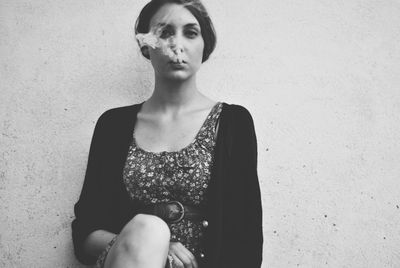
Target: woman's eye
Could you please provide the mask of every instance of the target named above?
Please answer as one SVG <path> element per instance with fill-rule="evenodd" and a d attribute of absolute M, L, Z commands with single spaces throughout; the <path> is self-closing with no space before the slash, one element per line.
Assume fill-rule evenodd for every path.
<path fill-rule="evenodd" d="M 186 36 L 190 37 L 188 38 L 193 38 L 197 37 L 198 33 L 197 31 L 187 31 L 186 34 Z"/>
<path fill-rule="evenodd" d="M 173 34 L 170 30 L 163 30 L 160 35 L 160 39 L 161 38 L 165 39 L 169 37 Z"/>

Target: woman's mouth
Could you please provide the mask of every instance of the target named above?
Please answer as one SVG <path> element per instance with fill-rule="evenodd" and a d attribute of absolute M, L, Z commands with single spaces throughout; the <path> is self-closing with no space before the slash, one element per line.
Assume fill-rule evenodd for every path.
<path fill-rule="evenodd" d="M 169 63 L 172 67 L 177 69 L 181 69 L 185 67 L 186 63 L 185 61 L 170 61 Z"/>

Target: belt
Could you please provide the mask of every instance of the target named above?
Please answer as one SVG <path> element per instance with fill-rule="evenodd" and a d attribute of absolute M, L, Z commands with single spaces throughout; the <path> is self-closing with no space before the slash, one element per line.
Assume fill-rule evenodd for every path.
<path fill-rule="evenodd" d="M 201 210 L 197 207 L 184 205 L 178 201 L 170 201 L 165 203 L 154 203 L 148 204 L 141 206 L 142 213 L 154 215 L 159 217 L 168 223 L 179 223 L 182 219 L 197 220 L 201 220 L 204 218 Z"/>

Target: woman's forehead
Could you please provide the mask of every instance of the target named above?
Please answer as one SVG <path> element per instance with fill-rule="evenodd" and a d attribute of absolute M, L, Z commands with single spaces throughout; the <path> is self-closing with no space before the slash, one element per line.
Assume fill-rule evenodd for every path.
<path fill-rule="evenodd" d="M 169 3 L 162 6 L 153 16 L 150 21 L 150 28 L 160 26 L 166 25 L 170 25 L 183 26 L 189 24 L 194 24 L 199 25 L 197 20 L 189 10 L 182 5 Z"/>

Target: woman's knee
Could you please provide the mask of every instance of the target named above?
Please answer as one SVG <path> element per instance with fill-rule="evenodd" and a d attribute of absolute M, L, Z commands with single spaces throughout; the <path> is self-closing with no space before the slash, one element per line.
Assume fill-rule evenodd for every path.
<path fill-rule="evenodd" d="M 170 236 L 170 231 L 168 225 L 160 218 L 156 216 L 144 214 L 138 214 L 128 222 L 120 233 L 119 237 L 125 246 L 130 247 L 135 247 L 135 248 L 139 245 L 145 246 L 147 245 L 151 245 L 155 243 L 159 244 L 161 246 L 164 244 L 169 244 Z"/>
<path fill-rule="evenodd" d="M 168 237 L 169 240 L 170 232 L 168 225 L 160 218 L 156 216 L 144 214 L 138 214 L 130 220 L 122 230 L 124 232 L 145 233 L 149 235 L 155 235 L 160 238 L 160 237 Z"/>
<path fill-rule="evenodd" d="M 161 218 L 151 215 L 139 214 L 127 223 L 120 233 L 115 243 L 111 249 L 106 260 L 107 264 L 119 259 L 130 262 L 139 263 L 145 263 L 150 260 L 154 262 L 161 263 L 165 262 L 169 247 L 170 235 L 170 231 L 168 226 Z M 154 254 L 154 252 L 158 252 L 161 254 Z"/>

